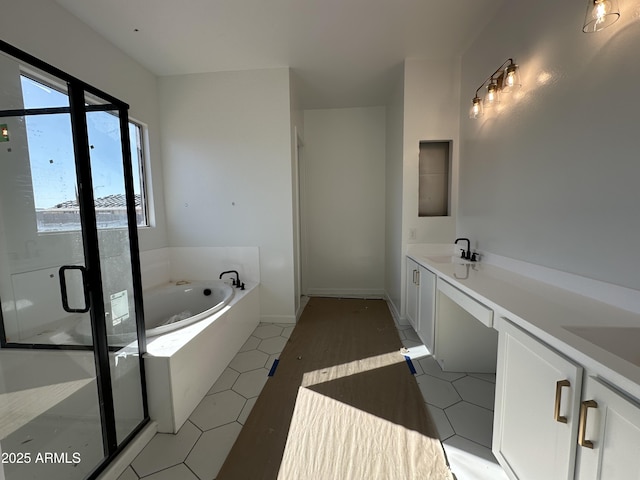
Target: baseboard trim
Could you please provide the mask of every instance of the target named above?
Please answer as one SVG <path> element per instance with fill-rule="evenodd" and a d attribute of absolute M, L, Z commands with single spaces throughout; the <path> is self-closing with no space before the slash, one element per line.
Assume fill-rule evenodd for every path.
<path fill-rule="evenodd" d="M 292 324 L 296 324 L 296 315 L 260 315 L 260 323 L 275 323 Z"/>
<path fill-rule="evenodd" d="M 388 295 L 384 296 L 391 314 L 394 321 L 397 325 L 410 325 L 407 319 L 402 317 L 398 311 L 394 303 L 390 299 Z"/>
<path fill-rule="evenodd" d="M 157 432 L 157 424 L 151 421 L 131 442 L 109 465 L 99 476 L 97 480 L 117 480 L 124 472 L 131 463 L 151 440 Z"/>
<path fill-rule="evenodd" d="M 309 300 L 309 297 L 306 295 L 302 295 L 300 299 L 300 304 L 297 312 L 296 313 L 296 323 L 300 318 Z"/>
<path fill-rule="evenodd" d="M 372 289 L 326 289 L 318 288 L 316 289 L 309 289 L 307 295 L 311 296 L 326 297 L 349 298 L 381 299 L 387 299 L 384 290 Z"/>

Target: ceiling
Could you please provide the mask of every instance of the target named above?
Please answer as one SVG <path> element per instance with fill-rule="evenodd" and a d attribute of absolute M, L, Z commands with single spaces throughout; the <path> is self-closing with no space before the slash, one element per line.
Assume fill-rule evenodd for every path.
<path fill-rule="evenodd" d="M 504 0 L 162 0 L 56 0 L 60 5 L 152 72 L 159 76 L 280 67 L 291 67 L 297 79 L 303 108 L 331 108 L 380 105 L 385 103 L 394 74 L 405 58 L 447 58 L 460 55 L 482 30 Z"/>

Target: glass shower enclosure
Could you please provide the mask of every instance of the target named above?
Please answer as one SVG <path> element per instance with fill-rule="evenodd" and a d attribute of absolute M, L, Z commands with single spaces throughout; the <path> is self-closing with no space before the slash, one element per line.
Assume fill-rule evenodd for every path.
<path fill-rule="evenodd" d="M 17 49 L 0 40 L 0 352 L 0 479 L 93 479 L 149 421 L 142 359 L 145 343 L 132 165 L 127 104 Z M 107 197 L 113 201 L 107 209 L 99 200 Z"/>

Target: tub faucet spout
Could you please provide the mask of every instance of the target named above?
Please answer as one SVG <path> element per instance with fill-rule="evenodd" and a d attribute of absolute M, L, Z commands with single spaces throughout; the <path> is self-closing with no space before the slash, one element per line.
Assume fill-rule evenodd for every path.
<path fill-rule="evenodd" d="M 223 275 L 228 274 L 235 274 L 236 278 L 234 280 L 232 277 L 232 285 L 236 287 L 241 287 L 240 279 L 239 277 L 239 273 L 235 270 L 228 270 L 230 271 L 225 271 L 220 274 L 219 279 L 222 279 Z"/>

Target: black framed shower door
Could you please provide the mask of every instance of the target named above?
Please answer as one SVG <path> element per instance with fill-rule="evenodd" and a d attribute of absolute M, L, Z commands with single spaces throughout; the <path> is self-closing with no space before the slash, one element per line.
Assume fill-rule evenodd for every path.
<path fill-rule="evenodd" d="M 26 478 L 69 479 L 94 478 L 149 421 L 142 356 L 146 348 L 143 316 L 142 293 L 127 104 L 0 40 L 0 266 L 0 397 L 6 398 L 0 407 L 0 446 L 6 480 Z M 118 200 L 107 212 L 95 200 L 105 196 Z"/>

